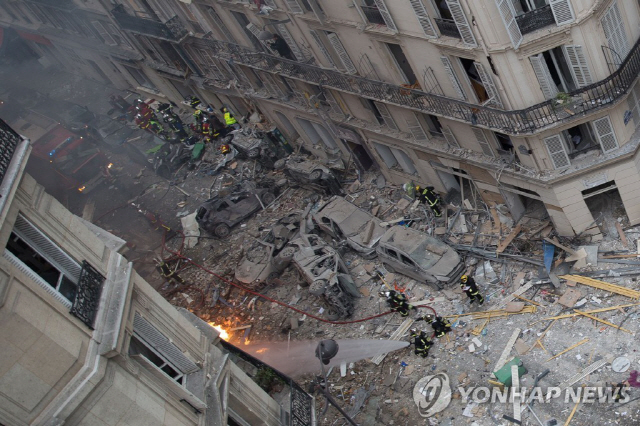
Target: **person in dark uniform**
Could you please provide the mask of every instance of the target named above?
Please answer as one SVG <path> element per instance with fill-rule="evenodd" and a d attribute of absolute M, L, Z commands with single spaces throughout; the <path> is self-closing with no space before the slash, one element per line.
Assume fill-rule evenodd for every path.
<path fill-rule="evenodd" d="M 424 331 L 419 331 L 415 328 L 410 330 L 410 335 L 414 340 L 413 342 L 415 347 L 414 352 L 415 354 L 425 358 L 428 356 L 429 351 L 433 344 L 431 337 L 427 335 Z"/>
<path fill-rule="evenodd" d="M 401 316 L 406 317 L 409 315 L 409 311 L 415 308 L 409 304 L 405 295 L 401 293 L 391 290 L 388 295 L 387 302 L 393 312 L 400 312 Z"/>
<path fill-rule="evenodd" d="M 419 194 L 421 202 L 428 204 L 436 217 L 441 217 L 442 215 L 440 208 L 438 206 L 440 202 L 439 196 L 433 191 L 434 187 L 429 185 L 428 187 L 421 191 Z"/>
<path fill-rule="evenodd" d="M 285 40 L 277 34 L 274 34 L 273 37 L 269 43 L 270 47 L 274 50 L 282 57 L 291 60 L 297 60 L 293 55 L 291 50 L 289 46 Z"/>
<path fill-rule="evenodd" d="M 470 300 L 471 305 L 477 300 L 481 306 L 484 302 L 484 298 L 479 292 L 478 288 L 473 278 L 466 275 L 462 275 L 461 280 L 461 286 L 462 290 L 466 293 Z"/>
<path fill-rule="evenodd" d="M 432 326 L 433 329 L 437 338 L 443 337 L 444 335 L 452 330 L 452 327 L 448 320 L 444 319 L 443 317 L 431 315 L 426 315 L 416 321 L 423 320 Z"/>

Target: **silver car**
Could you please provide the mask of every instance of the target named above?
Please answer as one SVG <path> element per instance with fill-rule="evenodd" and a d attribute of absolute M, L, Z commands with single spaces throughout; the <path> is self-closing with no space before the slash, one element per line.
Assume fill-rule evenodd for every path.
<path fill-rule="evenodd" d="M 401 226 L 392 226 L 382 237 L 377 248 L 378 257 L 384 264 L 387 270 L 405 275 L 422 282 L 433 285 L 440 289 L 447 285 L 457 282 L 463 273 L 464 265 L 456 251 L 446 244 L 421 232 Z"/>
<path fill-rule="evenodd" d="M 345 240 L 350 247 L 361 254 L 364 258 L 371 258 L 375 257 L 375 248 L 385 231 L 381 224 L 380 220 L 364 210 L 349 202 L 342 197 L 338 196 L 334 196 L 327 201 L 317 212 L 312 215 L 314 221 L 319 228 L 338 240 Z"/>

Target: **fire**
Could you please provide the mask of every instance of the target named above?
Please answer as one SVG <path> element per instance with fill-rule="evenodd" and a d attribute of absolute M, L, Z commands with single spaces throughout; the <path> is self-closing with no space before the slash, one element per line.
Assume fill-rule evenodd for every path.
<path fill-rule="evenodd" d="M 225 330 L 219 325 L 217 325 L 213 322 L 209 322 L 209 326 L 210 325 L 215 329 L 218 331 L 219 335 L 220 338 L 226 341 L 228 341 L 230 337 L 229 333 Z"/>

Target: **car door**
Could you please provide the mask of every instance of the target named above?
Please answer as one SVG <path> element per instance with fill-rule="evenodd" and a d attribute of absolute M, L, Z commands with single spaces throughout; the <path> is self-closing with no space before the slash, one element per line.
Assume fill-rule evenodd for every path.
<path fill-rule="evenodd" d="M 402 252 L 398 252 L 398 257 L 399 261 L 402 266 L 402 273 L 410 277 L 420 281 L 424 282 L 428 277 L 423 274 L 418 266 L 409 256 Z"/>

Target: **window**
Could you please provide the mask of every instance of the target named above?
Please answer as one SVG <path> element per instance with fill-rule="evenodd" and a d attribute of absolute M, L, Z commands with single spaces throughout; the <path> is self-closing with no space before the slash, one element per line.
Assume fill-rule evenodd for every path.
<path fill-rule="evenodd" d="M 432 0 L 432 4 L 440 17 L 435 19 L 437 25 L 442 35 L 462 39 L 464 43 L 475 48 L 477 44 L 470 25 L 465 13 L 459 0 Z"/>
<path fill-rule="evenodd" d="M 199 370 L 198 366 L 193 362 L 173 343 L 158 329 L 138 313 L 136 312 L 134 318 L 133 327 L 134 335 L 131 337 L 128 354 L 135 358 L 141 358 L 145 360 L 173 380 L 182 385 L 186 385 L 186 375 Z"/>
<path fill-rule="evenodd" d="M 398 257 L 398 256 L 397 252 L 391 249 L 387 248 L 385 248 L 386 254 L 397 259 Z"/>
<path fill-rule="evenodd" d="M 418 84 L 418 80 L 409 62 L 400 45 L 388 43 L 385 43 L 388 49 L 395 61 L 400 71 L 404 77 L 404 82 L 410 85 Z"/>
<path fill-rule="evenodd" d="M 417 171 L 411 158 L 402 150 L 375 142 L 373 142 L 374 147 L 387 167 L 391 169 L 404 172 L 413 175 L 417 174 Z"/>
<path fill-rule="evenodd" d="M 582 47 L 577 45 L 567 45 L 554 48 L 529 58 L 545 98 L 550 99 L 554 98 L 558 92 L 569 92 L 592 83 L 591 73 Z"/>
<path fill-rule="evenodd" d="M 408 266 L 413 267 L 415 267 L 415 263 L 412 260 L 406 256 L 402 254 L 400 254 L 400 258 L 402 262 Z"/>
<path fill-rule="evenodd" d="M 231 11 L 232 15 L 242 29 L 249 41 L 256 50 L 262 51 L 266 50 L 266 49 L 259 39 L 254 35 L 250 29 L 250 26 L 256 24 L 252 24 L 248 19 L 245 14 L 235 11 Z"/>
<path fill-rule="evenodd" d="M 124 67 L 134 79 L 139 86 L 151 89 L 156 90 L 155 86 L 146 76 L 143 72 L 135 68 L 123 64 Z"/>
<path fill-rule="evenodd" d="M 438 117 L 430 114 L 423 114 L 422 115 L 426 122 L 430 133 L 433 135 L 437 135 L 441 136 L 443 135 L 443 131 L 441 123 Z"/>
<path fill-rule="evenodd" d="M 391 129 L 398 130 L 398 128 L 386 105 L 382 103 L 373 101 L 365 98 L 359 98 L 364 106 L 371 111 L 379 125 L 385 125 Z"/>
<path fill-rule="evenodd" d="M 394 31 L 398 31 L 394 21 L 384 0 L 362 0 L 361 10 L 366 22 L 377 25 L 383 25 Z"/>
<path fill-rule="evenodd" d="M 602 27 L 604 31 L 609 47 L 614 53 L 614 61 L 619 66 L 624 60 L 630 51 L 630 47 L 621 13 L 616 0 L 612 5 L 601 20 Z"/>
<path fill-rule="evenodd" d="M 324 126 L 318 123 L 312 122 L 308 120 L 300 118 L 296 119 L 301 127 L 314 145 L 315 145 L 321 142 L 329 149 L 334 149 L 338 147 L 334 139 Z"/>
<path fill-rule="evenodd" d="M 216 10 L 209 6 L 205 7 L 211 18 L 214 23 L 218 28 L 219 33 L 221 33 L 223 38 L 231 42 L 235 42 L 235 40 L 231 34 L 228 28 L 224 22 L 216 11 Z"/>
<path fill-rule="evenodd" d="M 54 292 L 62 302 L 69 306 L 75 299 L 77 288 L 77 284 L 80 274 L 81 266 L 52 241 L 41 231 L 19 214 L 5 250 L 38 277 L 37 281 L 47 289 Z"/>

